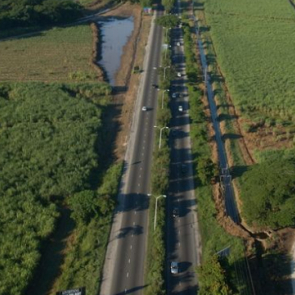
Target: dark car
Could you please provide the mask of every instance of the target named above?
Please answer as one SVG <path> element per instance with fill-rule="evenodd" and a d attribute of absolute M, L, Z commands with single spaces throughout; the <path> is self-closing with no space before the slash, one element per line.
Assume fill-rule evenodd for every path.
<path fill-rule="evenodd" d="M 182 173 L 186 173 L 188 169 L 187 165 L 185 164 L 181 164 L 181 171 Z"/>
<path fill-rule="evenodd" d="M 174 208 L 172 214 L 174 218 L 179 216 L 179 209 L 178 208 Z"/>
<path fill-rule="evenodd" d="M 156 89 L 158 89 L 160 87 L 156 84 L 152 84 L 152 87 Z"/>

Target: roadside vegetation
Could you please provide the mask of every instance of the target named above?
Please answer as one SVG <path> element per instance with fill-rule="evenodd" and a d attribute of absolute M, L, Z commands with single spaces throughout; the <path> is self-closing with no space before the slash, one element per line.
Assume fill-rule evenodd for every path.
<path fill-rule="evenodd" d="M 98 294 L 100 286 L 101 280 L 102 269 L 105 257 L 112 219 L 112 212 L 115 206 L 115 202 L 118 191 L 119 181 L 121 177 L 122 163 L 112 164 L 99 181 L 98 190 L 87 190 L 74 194 L 69 200 L 70 207 L 72 208 L 72 216 L 76 222 L 76 227 L 73 233 L 74 239 L 69 241 L 68 248 L 64 263 L 61 267 L 62 272 L 55 284 L 52 295 L 57 291 L 73 288 L 73 286 L 87 286 L 87 293 L 92 294 Z"/>
<path fill-rule="evenodd" d="M 168 144 L 169 130 L 164 129 L 162 133 L 161 148 L 159 148 L 159 142 L 160 128 L 168 126 L 171 118 L 171 112 L 169 106 L 169 96 L 165 90 L 170 87 L 170 81 L 174 78 L 171 61 L 171 51 L 167 48 L 162 54 L 162 69 L 158 69 L 160 89 L 158 96 L 157 116 L 156 123 L 157 129 L 155 136 L 153 155 L 153 161 L 151 174 L 152 178 L 151 181 L 152 193 L 149 204 L 149 227 L 148 248 L 146 260 L 146 279 L 147 287 L 145 290 L 145 295 L 162 295 L 166 294 L 165 285 L 165 270 L 166 260 L 165 237 L 165 221 L 166 215 L 165 210 L 166 206 L 165 205 L 166 201 L 164 197 L 160 197 L 157 202 L 157 217 L 156 228 L 154 231 L 154 222 L 156 199 L 156 197 L 167 194 L 169 183 L 170 148 Z M 169 34 L 166 34 L 165 44 L 170 44 L 170 39 Z M 171 67 L 165 74 L 165 79 L 164 74 L 163 67 Z M 159 25 L 163 19 L 160 18 Z M 163 100 L 163 109 L 162 106 L 162 98 Z"/>
<path fill-rule="evenodd" d="M 222 294 L 226 295 L 230 295 L 235 294 L 230 285 L 229 277 L 224 268 L 226 268 L 227 260 L 223 258 L 218 257 L 218 255 L 212 255 L 205 264 L 201 265 L 197 270 L 198 276 L 200 283 L 200 292 L 197 293 L 200 295 L 218 295 Z"/>
<path fill-rule="evenodd" d="M 92 255 L 98 255 L 98 248 L 104 249 L 106 237 L 102 238 L 101 245 L 94 241 L 90 231 L 99 224 L 109 227 L 111 210 L 114 205 L 113 197 L 116 192 L 120 169 L 120 165 L 111 169 L 100 183 L 91 181 L 94 172 L 102 170 L 100 155 L 103 149 L 102 113 L 109 103 L 110 87 L 105 83 L 91 84 L 84 84 L 2 83 L 0 87 L 1 146 L 0 151 L 1 168 L 0 172 L 1 208 L 0 267 L 0 294 L 7 295 L 23 294 L 34 275 L 41 258 L 40 250 L 56 228 L 56 224 L 63 208 L 69 207 L 72 211 L 72 215 L 78 226 L 75 232 L 76 244 L 83 238 L 83 243 L 78 245 L 84 252 L 89 250 Z M 74 264 L 72 268 L 67 268 L 63 274 L 63 286 L 89 279 L 80 274 L 79 265 L 98 273 L 103 259 L 97 260 L 94 267 L 88 268 L 92 263 L 87 256 L 77 262 L 75 254 L 71 253 Z M 104 252 L 99 249 L 99 256 Z M 92 245 L 96 251 L 92 253 Z"/>
<path fill-rule="evenodd" d="M 291 105 L 292 81 L 290 58 L 292 45 L 288 43 L 285 34 L 291 33 L 290 27 L 294 20 L 294 11 L 289 2 L 268 1 L 267 5 L 264 1 L 246 1 L 237 5 L 229 0 L 223 2 L 198 0 L 196 8 L 203 40 L 206 50 L 211 79 L 218 108 L 220 122 L 230 163 L 233 180 L 241 205 L 241 215 L 249 230 L 254 232 L 261 231 L 262 236 L 267 233 L 266 238 L 256 240 L 252 250 L 254 255 L 250 263 L 257 294 L 284 294 L 290 292 L 291 284 L 284 279 L 290 272 L 290 261 L 289 252 L 291 248 L 293 230 L 285 227 L 294 225 L 293 200 L 292 181 L 289 174 L 295 172 L 285 167 L 291 167 L 294 160 L 294 112 Z"/>
<path fill-rule="evenodd" d="M 192 29 L 192 25 L 184 14 L 182 18 L 183 25 L 186 66 L 188 74 L 188 82 L 187 84 L 189 96 L 191 125 L 190 135 L 192 140 L 192 146 L 193 162 L 196 178 L 196 195 L 198 207 L 198 218 L 200 227 L 202 243 L 202 265 L 198 268 L 200 289 L 200 294 L 220 294 L 221 290 L 224 290 L 224 294 L 250 294 L 245 275 L 244 247 L 242 239 L 229 235 L 218 222 L 217 217 L 217 212 L 213 198 L 212 185 L 217 179 L 218 172 L 217 163 L 212 162 L 212 148 L 210 141 L 208 126 L 210 119 L 206 114 L 201 87 L 202 79 L 202 74 L 197 62 L 195 36 Z M 220 258 L 213 260 L 214 255 L 222 257 Z M 210 271 L 216 268 L 217 272 Z"/>
<path fill-rule="evenodd" d="M 53 81 L 62 82 L 67 81 L 88 82 L 97 80 L 97 72 L 92 66 L 92 32 L 90 26 L 86 25 L 79 25 L 63 28 L 55 28 L 45 31 L 34 36 L 18 39 L 0 42 L 0 60 L 1 64 L 0 81 Z"/>
<path fill-rule="evenodd" d="M 269 159 L 259 164 L 254 165 L 246 172 L 242 176 L 242 189 L 241 197 L 243 202 L 242 211 L 244 216 L 249 224 L 256 227 L 261 227 L 275 229 L 294 225 L 295 221 L 295 194 L 294 190 L 295 184 L 295 158 L 289 158 L 281 159 Z"/>

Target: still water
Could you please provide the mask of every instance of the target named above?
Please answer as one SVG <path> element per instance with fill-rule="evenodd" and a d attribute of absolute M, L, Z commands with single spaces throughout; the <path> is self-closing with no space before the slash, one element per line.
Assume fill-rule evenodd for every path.
<path fill-rule="evenodd" d="M 109 18 L 104 21 L 99 21 L 100 28 L 102 35 L 101 58 L 98 62 L 104 69 L 107 75 L 110 84 L 113 86 L 115 85 L 115 75 L 119 68 L 121 59 L 122 52 L 123 48 L 131 34 L 134 28 L 134 22 L 133 17 L 123 19 Z"/>

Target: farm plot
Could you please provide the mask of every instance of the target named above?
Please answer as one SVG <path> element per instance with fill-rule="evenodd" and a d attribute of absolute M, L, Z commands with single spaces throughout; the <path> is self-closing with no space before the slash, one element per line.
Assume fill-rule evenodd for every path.
<path fill-rule="evenodd" d="M 96 72 L 91 66 L 92 42 L 92 31 L 88 24 L 62 28 L 54 28 L 47 31 L 40 32 L 35 35 L 25 37 L 17 39 L 0 42 L 0 81 L 67 81 L 71 80 L 92 81 L 96 79 Z"/>
<path fill-rule="evenodd" d="M 269 121 L 273 124 L 279 122 L 283 124 L 295 122 L 295 106 L 294 102 L 295 84 L 294 68 L 295 64 L 294 54 L 295 42 L 295 11 L 288 1 L 273 0 L 269 1 L 257 0 L 247 0 L 240 3 L 233 0 L 218 1 L 214 0 L 209 0 L 204 3 L 207 22 L 210 27 L 210 31 L 215 48 L 218 62 L 224 75 L 236 107 L 243 116 L 253 120 Z"/>
<path fill-rule="evenodd" d="M 106 103 L 107 95 L 110 90 L 106 84 L 91 83 L 87 84 L 75 84 L 15 83 L 15 84 L 0 84 L 0 117 L 1 121 L 0 136 L 0 216 L 1 224 L 0 247 L 0 295 L 23 294 L 32 278 L 41 256 L 40 250 L 50 235 L 55 230 L 57 218 L 60 214 L 61 204 L 72 198 L 75 194 L 90 188 L 90 176 L 93 169 L 100 169 L 98 149 L 102 144 L 102 130 L 101 113 L 103 107 Z"/>

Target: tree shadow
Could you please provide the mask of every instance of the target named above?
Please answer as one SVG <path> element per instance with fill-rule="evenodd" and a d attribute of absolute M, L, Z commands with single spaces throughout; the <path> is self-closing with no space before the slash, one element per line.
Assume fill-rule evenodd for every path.
<path fill-rule="evenodd" d="M 237 115 L 221 114 L 219 115 L 218 115 L 217 119 L 219 122 L 223 121 L 234 120 L 238 118 L 238 117 Z"/>
<path fill-rule="evenodd" d="M 131 227 L 133 226 L 122 228 L 121 227 L 120 232 L 117 236 L 117 239 L 121 239 L 126 237 L 127 236 L 132 234 L 135 235 L 139 235 L 143 233 L 143 227 L 139 225 L 134 225 L 136 226 Z"/>
<path fill-rule="evenodd" d="M 125 292 L 125 290 L 119 293 L 114 294 L 116 295 L 120 295 L 131 294 L 138 291 L 143 289 L 147 287 L 149 285 L 142 285 L 144 286 L 133 287 L 135 288 L 127 289 Z"/>
<path fill-rule="evenodd" d="M 222 137 L 222 141 L 226 141 L 227 139 L 234 140 L 242 138 L 243 136 L 239 134 L 227 133 L 228 134 L 223 134 Z"/>
<path fill-rule="evenodd" d="M 197 10 L 204 10 L 204 4 L 202 3 L 198 3 L 194 2 L 194 9 Z"/>
<path fill-rule="evenodd" d="M 240 177 L 248 170 L 248 166 L 234 166 L 231 170 L 231 175 L 234 177 L 232 178 L 236 178 Z"/>
<path fill-rule="evenodd" d="M 255 288 L 256 294 L 283 295 L 289 295 L 293 294 L 292 283 L 294 283 L 294 279 L 291 278 L 291 274 L 294 269 L 291 269 L 291 263 L 290 258 L 287 254 L 280 253 L 273 251 L 265 254 L 260 243 L 256 243 L 257 254 L 248 259 L 253 281 Z"/>
<path fill-rule="evenodd" d="M 70 216 L 70 210 L 67 208 L 60 208 L 61 215 L 58 221 L 56 226 L 57 230 L 52 234 L 51 238 L 45 241 L 43 247 L 41 247 L 41 256 L 42 258 L 38 266 L 35 270 L 35 273 L 32 282 L 29 286 L 25 293 L 25 294 L 30 295 L 35 295 L 46 294 L 56 277 L 60 270 L 60 267 L 63 263 L 65 256 L 64 250 L 66 249 L 66 245 L 67 239 L 71 234 L 75 227 L 75 224 L 73 220 Z"/>

